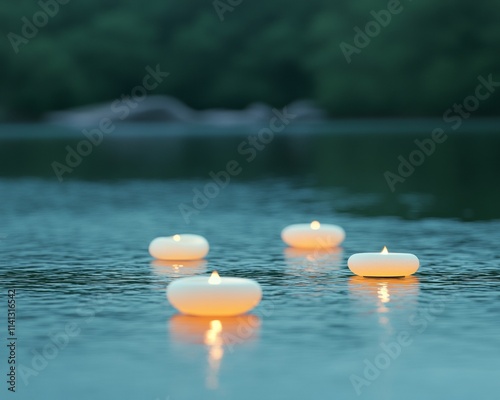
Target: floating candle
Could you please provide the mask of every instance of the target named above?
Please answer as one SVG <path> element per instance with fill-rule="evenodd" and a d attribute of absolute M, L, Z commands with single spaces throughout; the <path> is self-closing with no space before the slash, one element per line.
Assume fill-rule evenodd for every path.
<path fill-rule="evenodd" d="M 339 226 L 331 224 L 321 224 L 317 221 L 314 221 L 309 224 L 296 224 L 290 225 L 284 228 L 281 233 L 282 240 L 288 245 L 293 247 L 310 249 L 327 248 L 337 247 L 345 238 L 345 231 Z"/>
<path fill-rule="evenodd" d="M 167 297 L 169 301 L 176 309 L 185 314 L 199 316 L 232 316 L 242 314 L 252 309 L 259 304 L 262 296 L 262 291 L 260 285 L 255 281 L 250 279 L 227 277 L 220 277 L 215 270 L 210 277 L 188 277 L 175 280 L 168 285 L 167 290 Z"/>
<path fill-rule="evenodd" d="M 162 260 L 196 260 L 204 258 L 208 253 L 209 249 L 209 245 L 206 239 L 200 235 L 190 234 L 178 234 L 168 237 L 159 237 L 154 239 L 149 246 L 149 252 L 154 258 Z"/>
<path fill-rule="evenodd" d="M 351 271 L 357 275 L 368 277 L 401 277 L 411 275 L 417 271 L 419 267 L 419 260 L 415 255 L 408 253 L 389 253 L 386 247 L 379 253 L 363 253 L 353 254 L 348 260 L 348 266 Z"/>

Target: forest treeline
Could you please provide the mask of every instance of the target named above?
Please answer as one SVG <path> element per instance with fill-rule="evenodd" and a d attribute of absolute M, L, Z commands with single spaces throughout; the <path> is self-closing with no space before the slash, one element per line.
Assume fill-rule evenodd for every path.
<path fill-rule="evenodd" d="M 157 0 L 125 2 L 121 0 L 17 0 L 4 2 L 0 10 L 1 39 L 0 44 L 0 119 L 35 119 L 49 111 L 116 99 L 141 83 L 147 66 L 160 68 L 171 74 L 152 92 L 171 95 L 198 109 L 215 107 L 242 108 L 258 100 L 279 108 L 297 99 L 313 99 L 333 117 L 378 116 L 438 116 L 455 103 L 473 94 L 480 75 L 500 82 L 500 2 L 409 0 L 335 2 L 324 0 L 293 1 L 263 0 L 193 0 L 185 1 Z M 498 115 L 500 110 L 500 94 L 495 93 L 474 112 L 478 115 Z"/>

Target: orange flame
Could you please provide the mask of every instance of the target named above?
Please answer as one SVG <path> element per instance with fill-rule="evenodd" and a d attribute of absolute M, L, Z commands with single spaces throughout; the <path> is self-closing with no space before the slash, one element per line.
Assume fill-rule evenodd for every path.
<path fill-rule="evenodd" d="M 388 254 L 389 253 L 387 248 L 385 245 L 383 249 L 381 252 L 381 254 Z"/>
<path fill-rule="evenodd" d="M 177 242 L 181 240 L 181 236 L 177 234 L 173 236 L 173 240 Z"/>
<path fill-rule="evenodd" d="M 217 271 L 213 271 L 210 278 L 209 277 L 208 283 L 213 285 L 220 284 L 221 280 L 221 279 Z"/>

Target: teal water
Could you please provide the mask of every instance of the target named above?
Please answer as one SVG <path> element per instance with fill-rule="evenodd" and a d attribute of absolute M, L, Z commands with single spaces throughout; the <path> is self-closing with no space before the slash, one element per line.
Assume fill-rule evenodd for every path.
<path fill-rule="evenodd" d="M 481 213 L 480 202 L 460 203 L 456 181 L 441 191 L 417 191 L 399 192 L 374 190 L 328 181 L 322 177 L 338 176 L 327 156 L 322 159 L 323 168 L 307 166 L 313 151 L 304 145 L 295 151 L 303 155 L 288 158 L 290 147 L 268 148 L 277 158 L 246 165 L 244 173 L 234 179 L 186 224 L 178 205 L 191 203 L 194 189 L 204 190 L 207 172 L 233 157 L 233 138 L 212 143 L 216 155 L 192 158 L 197 146 L 188 148 L 178 160 L 193 160 L 193 170 L 169 169 L 167 160 L 158 161 L 172 177 L 128 176 L 128 166 L 109 159 L 101 164 L 91 157 L 64 183 L 42 172 L 46 155 L 40 151 L 39 160 L 23 159 L 33 173 L 13 174 L 2 168 L 0 220 L 0 282 L 2 325 L 5 337 L 7 289 L 16 289 L 17 323 L 17 399 L 255 399 L 350 398 L 385 399 L 498 398 L 500 365 L 500 253 L 498 246 L 500 222 L 493 206 Z M 165 299 L 165 286 L 177 277 L 208 274 L 216 268 L 222 275 L 254 278 L 263 286 L 264 300 L 249 316 L 219 319 L 223 331 L 214 339 L 212 320 L 180 317 Z M 346 264 L 351 253 L 380 250 L 386 244 L 390 251 L 411 252 L 419 256 L 422 266 L 415 276 L 403 279 L 366 279 L 353 277 Z M 321 254 L 296 252 L 285 248 L 278 235 L 285 225 L 316 219 L 342 225 L 348 234 L 342 248 Z M 205 235 L 212 246 L 206 262 L 183 266 L 155 263 L 146 251 L 152 237 L 178 232 L 191 232 Z M 128 152 L 133 163 L 140 151 L 114 143 L 101 152 Z M 329 154 L 326 144 L 337 139 L 302 139 L 311 147 Z M 99 176 L 85 175 L 85 168 L 104 166 L 120 171 L 122 176 L 114 177 L 104 168 Z M 6 346 L 1 347 L 0 369 L 6 374 Z M 457 200 L 445 210 L 442 206 L 450 191 Z M 346 164 L 345 176 L 365 169 Z M 56 152 L 60 141 L 44 142 Z M 494 197 L 496 188 L 479 194 Z M 365 164 L 366 171 L 376 171 L 374 164 Z M 33 154 L 30 141 L 23 150 Z M 354 155 L 364 151 L 351 146 Z M 366 178 L 381 172 L 366 172 Z M 483 169 L 485 176 L 497 174 Z M 0 385 L 5 397 L 6 382 Z"/>

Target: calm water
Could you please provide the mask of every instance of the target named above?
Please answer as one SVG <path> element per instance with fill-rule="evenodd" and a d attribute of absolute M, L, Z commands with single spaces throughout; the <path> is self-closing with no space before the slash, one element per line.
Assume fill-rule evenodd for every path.
<path fill-rule="evenodd" d="M 397 170 L 399 154 L 405 157 L 415 148 L 414 140 L 428 138 L 430 130 L 420 125 L 398 134 L 398 125 L 380 126 L 376 133 L 366 124 L 365 131 L 340 125 L 328 135 L 314 134 L 299 125 L 291 135 L 280 134 L 250 163 L 236 149 L 253 131 L 219 135 L 212 131 L 187 133 L 177 126 L 167 134 L 162 126 L 121 126 L 59 184 L 50 165 L 54 160 L 64 162 L 67 145 L 75 147 L 82 138 L 81 133 L 56 130 L 46 126 L 0 126 L 0 339 L 1 398 L 7 398 L 7 290 L 16 288 L 17 384 L 15 398 L 28 400 L 105 399 L 135 400 L 262 399 L 498 399 L 500 366 L 500 189 L 498 185 L 500 136 L 496 127 L 471 134 L 455 132 L 393 193 L 384 179 L 384 170 Z M 213 319 L 179 316 L 166 300 L 165 286 L 178 276 L 207 275 L 215 269 L 223 275 L 255 278 L 263 287 L 264 297 L 259 307 L 245 317 Z M 415 276 L 403 279 L 366 279 L 354 277 L 347 268 L 347 258 L 355 252 L 378 251 L 385 245 L 394 252 L 412 252 L 420 258 L 421 268 Z M 285 225 L 313 220 L 341 224 L 348 233 L 342 249 L 316 253 L 300 252 L 285 248 L 279 233 Z M 152 261 L 146 248 L 153 237 L 185 232 L 206 235 L 212 247 L 206 261 L 177 265 Z M 244 170 L 186 225 L 178 205 L 192 203 L 194 190 L 203 190 L 210 170 L 219 171 L 234 158 Z"/>
<path fill-rule="evenodd" d="M 2 307 L 5 311 L 7 288 L 17 290 L 17 399 L 249 399 L 358 398 L 352 379 L 359 376 L 361 398 L 376 399 L 469 398 L 497 399 L 500 386 L 500 279 L 499 220 L 466 222 L 453 219 L 406 219 L 388 216 L 365 216 L 338 210 L 351 203 L 369 204 L 372 200 L 341 190 L 316 188 L 301 180 L 283 178 L 231 183 L 186 226 L 178 210 L 179 203 L 191 201 L 192 188 L 203 187 L 205 181 L 189 180 L 165 181 L 124 180 L 109 182 L 72 181 L 61 185 L 55 179 L 0 178 L 1 249 L 0 272 Z M 223 330 L 214 336 L 212 320 L 180 317 L 167 302 L 164 289 L 175 277 L 207 273 L 215 268 L 223 275 L 255 278 L 263 286 L 263 302 L 249 316 L 219 319 Z M 365 279 L 353 277 L 345 263 L 350 254 L 361 251 L 378 251 L 384 244 L 394 251 L 411 251 L 421 259 L 421 269 L 414 277 L 403 279 Z M 341 224 L 348 233 L 343 249 L 323 254 L 309 254 L 286 250 L 278 234 L 286 224 L 314 220 Z M 189 231 L 207 236 L 212 248 L 206 263 L 180 266 L 153 263 L 147 252 L 148 242 L 157 235 Z M 50 336 L 57 335 L 62 347 L 54 352 Z M 2 374 L 6 369 L 5 345 L 1 348 Z M 68 323 L 72 324 L 71 337 L 63 335 Z M 377 370 L 364 370 L 371 362 Z M 402 336 L 404 344 L 395 344 Z"/>

